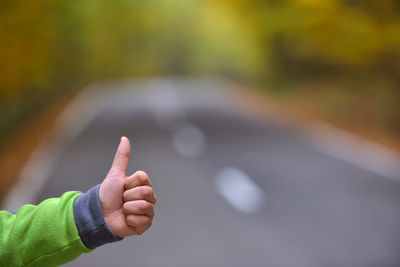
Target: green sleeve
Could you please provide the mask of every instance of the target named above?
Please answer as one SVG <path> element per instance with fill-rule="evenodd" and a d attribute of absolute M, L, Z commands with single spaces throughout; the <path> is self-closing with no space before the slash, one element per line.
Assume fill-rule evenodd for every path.
<path fill-rule="evenodd" d="M 0 211 L 0 266 L 7 266 L 11 267 L 18 266 L 39 266 L 43 267 L 50 266 L 58 266 L 77 258 L 80 254 L 92 251 L 83 244 L 80 237 L 74 220 L 73 207 L 75 198 L 80 194 L 76 192 L 68 192 L 63 194 L 60 198 L 51 198 L 44 201 L 37 206 L 31 205 L 23 205 L 16 214 L 12 214 L 6 211 Z"/>

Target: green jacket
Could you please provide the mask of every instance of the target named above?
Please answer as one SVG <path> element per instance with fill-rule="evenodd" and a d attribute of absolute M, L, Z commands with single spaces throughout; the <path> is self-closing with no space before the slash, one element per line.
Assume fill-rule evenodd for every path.
<path fill-rule="evenodd" d="M 98 185 L 84 194 L 76 192 L 66 192 L 59 198 L 51 198 L 41 202 L 38 206 L 30 205 L 23 205 L 16 214 L 11 213 L 7 211 L 0 211 L 0 266 L 8 266 L 12 267 L 16 266 L 39 266 L 43 267 L 50 266 L 58 266 L 74 259 L 83 253 L 87 253 L 91 251 L 102 244 L 119 240 L 112 232 L 105 223 L 102 213 L 98 197 Z"/>

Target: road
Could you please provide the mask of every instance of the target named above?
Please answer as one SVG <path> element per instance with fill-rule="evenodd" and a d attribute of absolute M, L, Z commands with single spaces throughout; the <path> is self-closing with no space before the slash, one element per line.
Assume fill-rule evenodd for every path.
<path fill-rule="evenodd" d="M 107 85 L 102 89 L 111 93 L 101 109 L 71 144 L 66 147 L 36 199 L 36 203 L 48 197 L 58 196 L 67 190 L 84 191 L 102 181 L 109 168 L 120 137 L 124 135 L 133 139 L 133 150 L 128 173 L 141 169 L 147 172 L 152 180 L 158 199 L 153 227 L 142 236 L 127 238 L 121 242 L 106 245 L 80 258 L 66 266 L 243 266 L 294 266 L 298 267 L 329 266 L 400 266 L 400 182 L 321 152 L 312 145 L 302 133 L 290 127 L 251 118 L 231 104 L 229 87 L 216 82 L 160 79 L 155 81 Z"/>

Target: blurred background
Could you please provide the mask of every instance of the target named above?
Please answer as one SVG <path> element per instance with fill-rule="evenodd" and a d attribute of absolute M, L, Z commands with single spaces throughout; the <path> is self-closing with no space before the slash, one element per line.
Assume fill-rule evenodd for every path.
<path fill-rule="evenodd" d="M 4 207 L 30 200 L 36 202 L 72 189 L 83 191 L 100 182 L 106 172 L 121 134 L 135 139 L 136 153 L 132 169 L 146 169 L 154 180 L 159 196 L 159 218 L 150 233 L 86 256 L 75 266 L 109 266 L 115 258 L 121 259 L 117 266 L 130 265 L 128 247 L 138 249 L 137 266 L 399 266 L 400 194 L 398 152 L 400 148 L 400 2 L 393 0 L 285 0 L 233 0 L 229 1 L 189 0 L 39 1 L 4 1 L 0 6 L 0 137 L 1 197 Z M 27 177 L 46 177 L 40 182 L 24 183 L 12 191 L 12 186 Z"/>

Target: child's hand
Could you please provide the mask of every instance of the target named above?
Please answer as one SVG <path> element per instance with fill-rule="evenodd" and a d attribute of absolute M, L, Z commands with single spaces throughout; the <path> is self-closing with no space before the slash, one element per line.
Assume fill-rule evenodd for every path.
<path fill-rule="evenodd" d="M 99 190 L 99 197 L 101 206 L 105 220 L 110 229 L 119 237 L 124 237 L 132 235 L 140 235 L 151 226 L 154 213 L 154 206 L 156 199 L 148 176 L 144 171 L 139 171 L 128 177 L 126 175 L 126 170 L 128 163 L 130 151 L 130 144 L 128 138 L 122 137 L 111 168 L 107 176 L 102 183 Z"/>

